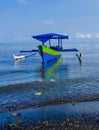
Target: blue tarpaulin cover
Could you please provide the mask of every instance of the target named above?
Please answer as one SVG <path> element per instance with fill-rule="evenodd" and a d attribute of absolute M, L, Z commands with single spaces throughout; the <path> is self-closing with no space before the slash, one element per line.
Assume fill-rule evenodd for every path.
<path fill-rule="evenodd" d="M 32 36 L 33 38 L 38 40 L 44 43 L 45 42 L 49 40 L 50 39 L 68 39 L 69 37 L 65 35 L 53 33 L 48 33 L 46 34 L 38 35 Z"/>

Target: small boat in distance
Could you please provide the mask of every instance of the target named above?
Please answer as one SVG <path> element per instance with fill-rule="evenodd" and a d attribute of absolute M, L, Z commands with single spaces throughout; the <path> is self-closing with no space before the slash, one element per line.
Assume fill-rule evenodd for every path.
<path fill-rule="evenodd" d="M 40 41 L 41 43 L 42 44 L 38 46 L 38 49 L 43 61 L 43 63 L 46 63 L 52 60 L 59 58 L 61 56 L 61 52 L 79 52 L 76 48 L 70 49 L 63 49 L 62 44 L 62 40 L 65 39 L 69 39 L 69 36 L 64 35 L 60 34 L 52 33 L 49 33 L 45 34 L 32 36 L 33 38 Z M 57 39 L 58 41 L 58 42 L 56 46 L 52 46 L 51 39 Z M 48 40 L 49 42 L 49 46 L 45 45 L 45 44 Z"/>

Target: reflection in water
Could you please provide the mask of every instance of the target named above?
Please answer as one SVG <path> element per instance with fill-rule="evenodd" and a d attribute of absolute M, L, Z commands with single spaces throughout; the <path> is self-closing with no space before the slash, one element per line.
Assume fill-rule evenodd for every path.
<path fill-rule="evenodd" d="M 54 69 L 55 68 L 61 64 L 62 60 L 61 56 L 60 58 L 52 60 L 53 61 L 48 62 L 43 64 L 43 68 L 47 69 L 51 69 L 52 71 L 52 67 Z"/>
<path fill-rule="evenodd" d="M 51 61 L 45 64 L 42 64 L 42 69 L 40 71 L 41 72 L 41 77 L 43 80 L 49 81 L 52 80 L 53 81 L 53 80 L 57 80 L 58 79 L 58 80 L 61 79 L 61 76 L 62 74 L 60 73 L 60 71 L 63 71 L 61 69 L 62 58 L 60 57 L 59 59 L 56 60 L 56 59 Z M 63 67 L 63 66 L 62 66 Z M 66 66 L 65 67 L 66 67 Z M 65 69 L 66 69 L 66 68 Z"/>
<path fill-rule="evenodd" d="M 35 71 L 32 67 L 31 69 L 29 68 L 30 66 L 31 65 L 27 66 L 27 62 L 28 62 L 30 61 L 25 62 L 24 59 L 16 60 L 14 62 L 14 68 L 16 72 L 18 70 L 21 74 L 21 70 L 23 72 L 24 70 L 24 75 L 25 73 L 27 77 L 29 75 L 32 81 L 33 80 L 35 80 L 33 79 L 32 79 L 32 75 L 35 75 L 35 79 L 36 79 L 36 78 L 42 81 L 42 80 L 47 81 L 63 80 L 66 79 L 67 75 L 68 77 L 68 69 L 69 71 L 68 66 L 68 64 L 63 64 L 62 61 L 62 57 L 59 58 L 54 60 L 53 60 L 45 64 L 42 63 L 41 65 L 41 63 L 39 64 L 40 66 L 35 65 L 37 66 L 37 70 L 35 67 Z M 25 68 L 22 67 L 26 66 L 25 67 Z M 28 71 L 28 75 L 27 73 Z M 35 73 L 36 71 L 36 75 Z M 41 69 L 38 69 L 39 68 Z"/>
<path fill-rule="evenodd" d="M 18 63 L 22 62 L 24 59 L 16 59 L 18 60 L 14 60 L 14 69 L 18 69 L 19 65 L 18 67 Z"/>

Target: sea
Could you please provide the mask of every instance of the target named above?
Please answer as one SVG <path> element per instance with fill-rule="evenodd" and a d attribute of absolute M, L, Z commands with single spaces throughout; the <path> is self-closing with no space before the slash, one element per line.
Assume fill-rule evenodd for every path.
<path fill-rule="evenodd" d="M 35 49 L 38 47 L 32 43 L 0 43 L 0 111 L 1 117 L 4 117 L 4 113 L 7 113 L 20 110 L 27 110 L 31 108 L 37 107 L 48 107 L 48 109 L 46 108 L 46 114 L 41 117 L 45 119 L 50 117 L 48 117 L 48 113 L 57 113 L 57 114 L 62 113 L 62 115 L 66 114 L 66 108 L 69 112 L 76 111 L 76 114 L 80 112 L 90 113 L 89 118 L 93 116 L 93 112 L 95 116 L 99 122 L 99 42 L 70 42 L 63 46 L 66 48 L 76 48 L 82 53 L 81 62 L 79 60 L 76 55 L 76 52 L 63 52 L 60 58 L 54 63 L 49 63 L 48 65 L 44 65 L 40 56 L 38 52 L 32 54 L 30 53 L 20 53 L 20 55 L 29 55 L 25 58 L 20 60 L 14 60 L 13 55 L 19 55 L 20 50 L 30 50 Z M 73 108 L 76 103 L 80 103 L 74 109 Z M 55 112 L 51 108 L 52 105 L 55 109 Z M 6 120 L 2 118 L 1 122 Z M 66 107 L 66 103 L 70 106 Z M 68 103 L 72 103 L 71 107 Z M 41 115 L 40 111 L 41 110 L 37 110 Z M 80 102 L 82 104 L 82 108 L 81 106 Z M 59 114 L 57 120 L 59 119 Z M 76 119 L 79 116 L 77 115 Z M 61 117 L 63 120 L 62 116 Z"/>

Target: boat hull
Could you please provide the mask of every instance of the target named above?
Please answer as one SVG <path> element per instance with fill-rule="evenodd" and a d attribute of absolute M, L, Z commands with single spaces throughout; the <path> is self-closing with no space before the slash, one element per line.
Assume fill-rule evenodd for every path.
<path fill-rule="evenodd" d="M 48 47 L 43 45 L 39 45 L 39 51 L 41 56 L 44 63 L 46 63 L 59 58 L 61 55 L 61 53 L 52 49 Z"/>

